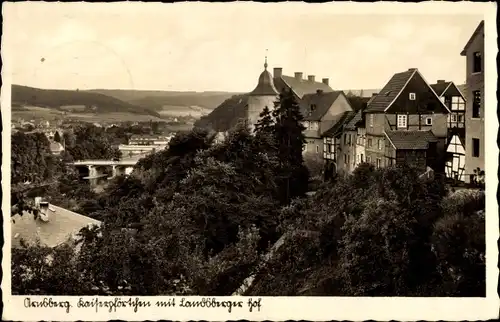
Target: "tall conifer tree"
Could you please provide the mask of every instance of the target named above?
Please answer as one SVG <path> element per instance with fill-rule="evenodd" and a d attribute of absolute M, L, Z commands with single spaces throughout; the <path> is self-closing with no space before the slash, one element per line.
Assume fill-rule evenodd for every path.
<path fill-rule="evenodd" d="M 294 197 L 303 196 L 307 191 L 308 179 L 309 175 L 304 163 L 302 151 L 306 140 L 303 132 L 305 128 L 302 124 L 303 118 L 300 112 L 299 106 L 291 90 L 282 93 L 278 101 L 275 102 L 275 107 L 273 114 L 275 120 L 274 129 L 274 134 L 277 147 L 277 152 L 280 164 L 279 169 L 279 178 L 282 202 L 289 203 Z"/>
<path fill-rule="evenodd" d="M 268 133 L 272 133 L 274 128 L 274 122 L 271 111 L 270 110 L 266 105 L 265 107 L 258 117 L 260 117 L 258 121 L 255 125 L 255 127 L 254 131 L 256 134 L 261 132 Z"/>

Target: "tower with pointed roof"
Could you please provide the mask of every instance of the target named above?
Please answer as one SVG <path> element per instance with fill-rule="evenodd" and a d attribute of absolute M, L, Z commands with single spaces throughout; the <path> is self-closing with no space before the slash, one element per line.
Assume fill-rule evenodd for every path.
<path fill-rule="evenodd" d="M 271 74 L 267 69 L 268 66 L 267 61 L 267 57 L 266 55 L 264 67 L 264 71 L 260 75 L 258 79 L 258 83 L 254 90 L 249 93 L 246 118 L 249 126 L 253 129 L 259 118 L 260 113 L 263 111 L 266 106 L 271 110 L 273 107 L 279 93 L 274 84 L 273 76 Z"/>

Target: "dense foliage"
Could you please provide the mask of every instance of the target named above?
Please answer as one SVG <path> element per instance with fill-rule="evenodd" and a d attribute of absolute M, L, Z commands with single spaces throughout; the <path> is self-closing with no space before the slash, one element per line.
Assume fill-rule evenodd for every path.
<path fill-rule="evenodd" d="M 64 137 L 66 144 L 66 150 L 65 152 L 69 154 L 73 160 L 98 159 L 112 159 L 120 156 L 120 152 L 117 148 L 112 146 L 112 138 L 109 133 L 105 131 L 105 129 L 90 125 L 86 125 L 80 127 L 73 131 L 68 131 L 64 133 Z"/>
<path fill-rule="evenodd" d="M 249 291 L 248 295 L 264 294 L 269 295 L 398 296 L 485 296 L 484 192 L 459 192 L 448 194 L 440 177 L 430 181 L 422 181 L 412 168 L 392 168 L 376 170 L 369 164 L 359 166 L 353 174 L 321 187 L 313 198 L 295 203 L 281 211 L 282 231 L 303 231 L 307 233 L 291 239 L 283 245 Z"/>
<path fill-rule="evenodd" d="M 50 143 L 45 135 L 41 133 L 32 133 L 26 134 L 21 132 L 17 132 L 11 135 L 11 184 L 17 184 L 25 182 L 36 183 L 40 183 L 52 178 L 58 170 L 59 165 L 56 158 L 51 154 L 50 147 Z"/>

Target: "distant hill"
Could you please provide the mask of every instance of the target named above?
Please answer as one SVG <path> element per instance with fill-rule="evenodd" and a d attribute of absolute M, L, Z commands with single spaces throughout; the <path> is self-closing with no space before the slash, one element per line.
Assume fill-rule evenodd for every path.
<path fill-rule="evenodd" d="M 164 110 L 168 110 L 169 106 L 176 107 L 184 106 L 190 108 L 199 108 L 213 110 L 224 101 L 237 93 L 220 92 L 210 91 L 206 92 L 184 91 L 159 91 L 137 90 L 120 90 L 94 89 L 87 92 L 99 93 L 117 98 L 118 99 L 134 104 L 147 107 L 157 111 Z"/>
<path fill-rule="evenodd" d="M 110 96 L 95 92 L 72 90 L 63 90 L 41 89 L 18 85 L 12 85 L 12 105 L 17 107 L 29 105 L 43 107 L 51 109 L 62 110 L 69 106 L 83 106 L 85 111 L 96 113 L 113 113 L 117 112 L 124 113 L 128 113 L 161 117 L 158 112 L 139 104 L 134 104 L 120 100 L 115 97 Z"/>
<path fill-rule="evenodd" d="M 234 126 L 240 119 L 245 118 L 247 110 L 248 94 L 238 94 L 230 97 L 223 102 L 209 114 L 200 118 L 194 125 L 195 127 L 204 128 L 220 132 L 225 132 Z"/>

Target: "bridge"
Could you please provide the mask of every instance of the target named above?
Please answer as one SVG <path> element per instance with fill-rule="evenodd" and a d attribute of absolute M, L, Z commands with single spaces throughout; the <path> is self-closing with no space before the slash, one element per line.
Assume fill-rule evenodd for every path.
<path fill-rule="evenodd" d="M 102 179 L 106 180 L 110 180 L 118 176 L 125 175 L 129 175 L 138 161 L 147 155 L 147 153 L 142 153 L 144 154 L 135 155 L 117 160 L 98 160 L 94 159 L 84 160 L 80 160 L 70 163 L 76 167 L 79 168 L 82 179 L 89 180 L 92 186 L 97 186 Z"/>

